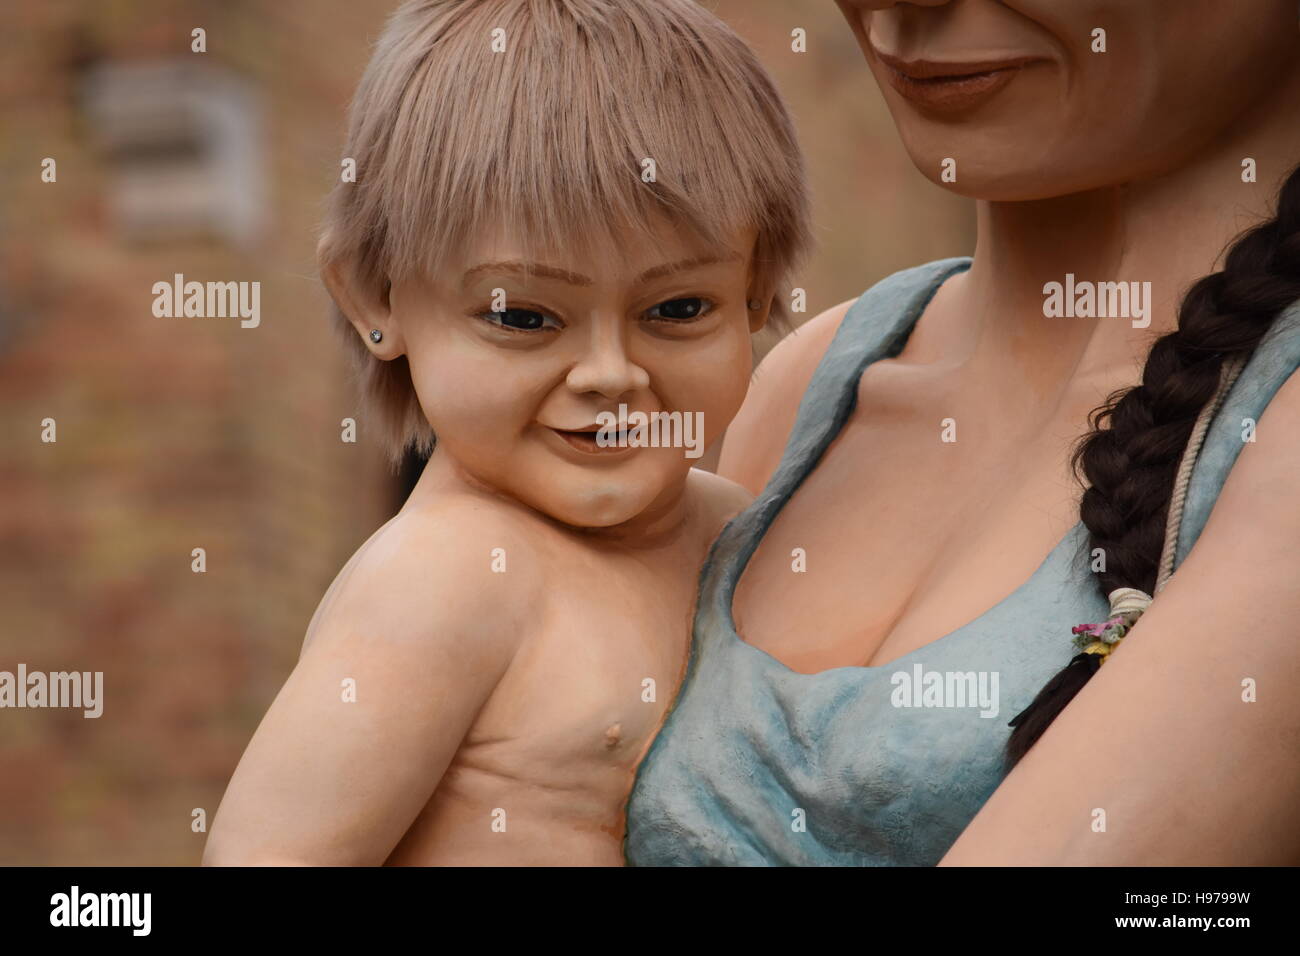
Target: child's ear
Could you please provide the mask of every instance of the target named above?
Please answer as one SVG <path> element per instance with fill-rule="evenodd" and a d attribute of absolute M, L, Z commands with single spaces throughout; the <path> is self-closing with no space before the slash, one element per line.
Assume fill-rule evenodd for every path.
<path fill-rule="evenodd" d="M 387 280 L 368 282 L 361 279 L 354 263 L 348 260 L 334 260 L 321 266 L 321 277 L 335 303 L 349 321 L 367 349 L 379 359 L 387 361 L 405 354 L 405 347 L 400 328 L 392 314 L 390 304 L 390 285 Z"/>
<path fill-rule="evenodd" d="M 747 302 L 749 325 L 751 335 L 760 331 L 767 325 L 774 299 L 773 295 L 769 292 L 756 295 L 752 293 Z"/>

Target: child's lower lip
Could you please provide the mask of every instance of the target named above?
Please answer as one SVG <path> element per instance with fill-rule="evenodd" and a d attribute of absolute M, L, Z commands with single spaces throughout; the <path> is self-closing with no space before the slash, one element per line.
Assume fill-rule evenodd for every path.
<path fill-rule="evenodd" d="M 601 446 L 596 442 L 596 431 L 586 432 L 568 431 L 552 428 L 551 430 L 572 448 L 588 454 L 599 455 L 607 455 L 625 453 L 636 450 L 626 445 L 615 445 Z"/>

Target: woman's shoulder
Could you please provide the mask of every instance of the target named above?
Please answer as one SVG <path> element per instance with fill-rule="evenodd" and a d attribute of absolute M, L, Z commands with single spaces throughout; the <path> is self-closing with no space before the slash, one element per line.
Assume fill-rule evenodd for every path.
<path fill-rule="evenodd" d="M 745 402 L 728 429 L 720 457 L 718 472 L 757 495 L 778 464 L 797 415 L 800 398 L 806 390 L 822 358 L 858 298 L 845 301 L 819 314 L 790 333 L 771 350 L 756 369 Z"/>
<path fill-rule="evenodd" d="M 1190 552 L 1216 506 L 1229 477 L 1251 461 L 1290 455 L 1300 444 L 1300 378 L 1295 373 L 1300 364 L 1300 301 L 1279 315 L 1233 385 L 1210 426 L 1192 473 L 1177 549 L 1177 564 L 1181 562 Z M 1292 502 L 1300 491 L 1300 486 L 1291 484 Z"/>
<path fill-rule="evenodd" d="M 703 545 L 708 547 L 725 524 L 751 504 L 754 498 L 744 487 L 715 473 L 698 468 L 692 468 L 688 477 L 688 488 L 698 508 L 700 534 Z"/>
<path fill-rule="evenodd" d="M 828 350 L 846 324 L 874 326 L 870 331 L 887 332 L 880 324 L 908 320 L 949 274 L 966 268 L 971 260 L 964 257 L 937 260 L 890 274 L 855 297 L 842 302 L 810 319 L 781 340 L 765 357 L 754 374 L 746 401 L 728 430 L 719 462 L 719 472 L 757 495 L 779 463 L 796 419 L 801 400 Z"/>

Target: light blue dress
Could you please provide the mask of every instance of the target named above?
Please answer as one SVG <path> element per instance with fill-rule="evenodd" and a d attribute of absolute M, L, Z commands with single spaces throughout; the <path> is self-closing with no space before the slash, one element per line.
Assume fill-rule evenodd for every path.
<path fill-rule="evenodd" d="M 661 731 L 639 769 L 627 809 L 626 860 L 633 865 L 936 865 L 1002 780 L 1009 722 L 1074 654 L 1070 627 L 1103 619 L 1110 610 L 1089 570 L 1087 531 L 1081 523 L 1070 530 L 1025 583 L 975 621 L 897 660 L 878 667 L 841 667 L 810 675 L 794 672 L 736 635 L 730 610 L 737 581 L 763 534 L 838 433 L 854 408 L 860 374 L 871 362 L 898 354 L 928 301 L 945 278 L 969 267 L 969 258 L 943 260 L 894 274 L 868 290 L 850 308 L 808 387 L 781 463 L 756 501 L 723 529 L 702 572 L 687 675 Z M 1181 563 L 1197 538 L 1242 444 L 1242 420 L 1258 419 L 1272 396 L 1300 363 L 1299 303 L 1279 316 L 1215 416 L 1193 473 L 1176 558 Z M 998 716 L 983 717 L 978 707 L 898 707 L 891 704 L 897 672 L 915 675 L 917 664 L 925 671 L 998 673 Z"/>

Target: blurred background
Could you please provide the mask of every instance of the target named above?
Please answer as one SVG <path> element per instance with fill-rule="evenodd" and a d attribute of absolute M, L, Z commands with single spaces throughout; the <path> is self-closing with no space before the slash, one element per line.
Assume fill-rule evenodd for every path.
<path fill-rule="evenodd" d="M 316 603 L 351 553 L 400 506 L 420 463 L 392 473 L 361 423 L 355 444 L 341 441 L 343 418 L 359 418 L 342 350 L 331 329 L 314 262 L 315 230 L 325 196 L 338 174 L 346 105 L 393 0 L 5 0 L 0 12 L 0 671 L 104 671 L 104 716 L 86 720 L 79 709 L 0 709 L 0 864 L 189 865 L 199 862 L 206 833 L 192 830 L 192 811 L 203 808 L 209 825 L 243 749 L 294 664 Z M 973 207 L 929 184 L 910 164 L 851 33 L 831 0 L 709 0 L 706 4 L 753 45 L 784 93 L 805 145 L 814 195 L 818 249 L 797 282 L 808 291 L 808 319 L 896 270 L 974 248 Z M 179 273 L 187 280 L 260 281 L 261 325 L 242 329 L 238 318 L 155 318 L 153 284 Z M 791 30 L 807 30 L 807 53 L 791 51 Z M 57 442 L 41 441 L 44 419 L 56 420 Z M 206 31 L 206 53 L 191 51 L 195 28 Z M 206 550 L 206 571 L 191 570 L 195 547 Z"/>

